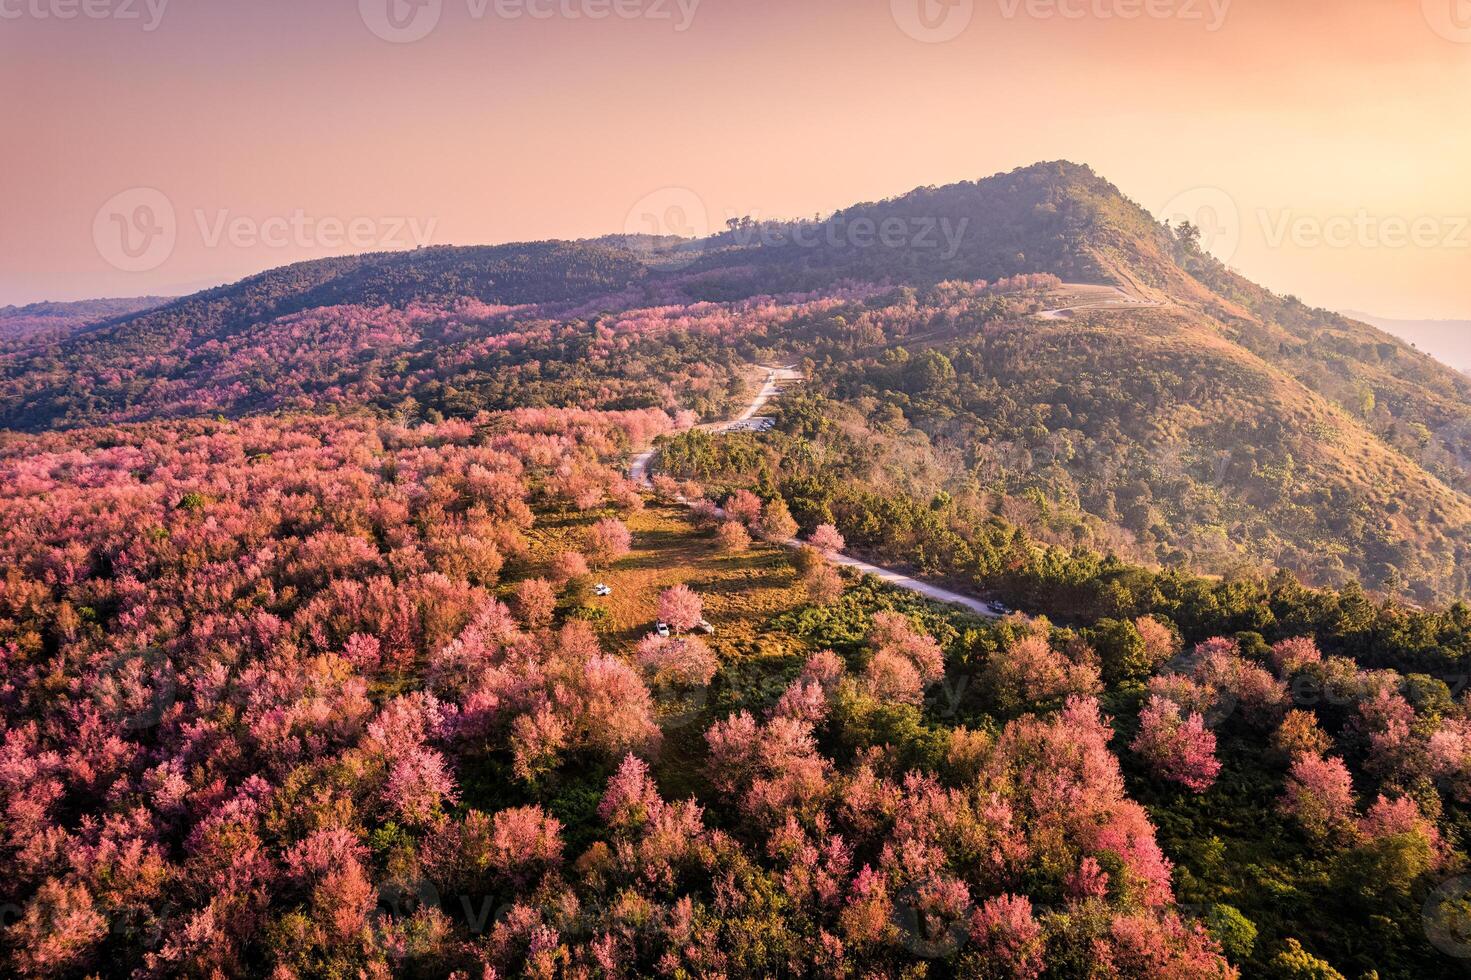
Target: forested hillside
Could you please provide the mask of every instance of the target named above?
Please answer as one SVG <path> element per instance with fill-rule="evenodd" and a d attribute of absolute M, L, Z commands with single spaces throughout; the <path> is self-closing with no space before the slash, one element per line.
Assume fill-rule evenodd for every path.
<path fill-rule="evenodd" d="M 1201 253 L 1192 229 L 1161 226 L 1086 167 L 1054 163 L 848 209 L 820 222 L 739 222 L 705 242 L 646 237 L 413 252 L 304 263 L 147 310 L 99 306 L 38 328 L 34 309 L 0 356 L 0 711 L 0 972 L 29 977 L 615 977 L 1428 978 L 1463 976 L 1471 811 L 1471 383 L 1384 333 L 1252 286 Z M 841 551 L 1015 610 L 987 619 L 838 568 Z M 797 366 L 805 379 L 763 409 L 770 431 L 724 433 L 777 364 Z M 651 446 L 649 485 L 629 462 Z"/>

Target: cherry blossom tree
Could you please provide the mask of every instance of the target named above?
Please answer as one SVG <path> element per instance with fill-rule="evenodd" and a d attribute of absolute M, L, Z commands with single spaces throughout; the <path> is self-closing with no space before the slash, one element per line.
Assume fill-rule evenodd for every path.
<path fill-rule="evenodd" d="M 726 500 L 723 508 L 728 518 L 754 528 L 761 520 L 763 513 L 763 505 L 759 498 L 748 490 L 738 490 Z"/>
<path fill-rule="evenodd" d="M 722 550 L 730 554 L 741 554 L 748 551 L 752 542 L 751 537 L 744 524 L 734 521 L 726 521 L 719 526 L 716 533 Z"/>
<path fill-rule="evenodd" d="M 1353 828 L 1354 810 L 1351 774 L 1341 759 L 1303 753 L 1294 759 L 1289 772 L 1284 794 L 1279 803 L 1280 812 L 1294 819 L 1309 836 L 1324 841 L 1343 836 Z"/>
<path fill-rule="evenodd" d="M 555 590 L 551 582 L 540 578 L 524 579 L 514 587 L 512 601 L 518 617 L 529 629 L 541 629 L 550 625 L 556 608 L 557 600 Z"/>
<path fill-rule="evenodd" d="M 831 556 L 842 552 L 846 544 L 843 537 L 832 524 L 822 524 L 817 527 L 809 537 L 808 543 L 819 551 L 826 555 Z"/>
<path fill-rule="evenodd" d="M 661 593 L 659 611 L 660 620 L 667 623 L 676 631 L 686 632 L 698 626 L 703 617 L 703 603 L 699 595 L 684 584 L 679 584 Z"/>
<path fill-rule="evenodd" d="M 640 641 L 637 652 L 638 662 L 648 678 L 661 685 L 696 686 L 708 685 L 718 668 L 718 661 L 705 643 L 697 637 L 662 637 L 652 634 Z"/>
<path fill-rule="evenodd" d="M 1196 793 L 1204 792 L 1213 784 L 1221 768 L 1215 756 L 1216 736 L 1206 729 L 1201 714 L 1191 714 L 1182 720 L 1180 707 L 1173 702 L 1153 695 L 1140 716 L 1140 731 L 1130 748 L 1145 759 L 1157 777 L 1180 783 Z"/>
<path fill-rule="evenodd" d="M 588 533 L 587 554 L 592 563 L 599 566 L 608 566 L 631 551 L 632 538 L 631 533 L 625 524 L 615 518 L 606 518 L 596 523 Z"/>
<path fill-rule="evenodd" d="M 559 588 L 564 588 L 571 582 L 577 579 L 584 578 L 591 573 L 586 559 L 580 552 L 567 550 L 558 554 L 553 562 L 550 575 L 551 581 Z"/>

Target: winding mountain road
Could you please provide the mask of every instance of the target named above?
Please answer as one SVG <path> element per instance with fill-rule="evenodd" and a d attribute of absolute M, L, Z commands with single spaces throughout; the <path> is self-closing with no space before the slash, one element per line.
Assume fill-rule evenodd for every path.
<path fill-rule="evenodd" d="M 1003 614 L 991 604 L 973 597 L 954 592 L 890 569 L 882 568 L 842 554 L 829 556 L 833 563 L 877 578 L 889 585 L 919 594 L 934 601 L 954 605 L 986 618 L 999 618 Z M 759 392 L 744 412 L 734 419 L 702 427 L 714 433 L 728 433 L 733 427 L 756 416 L 759 411 L 782 391 L 783 387 L 804 380 L 801 373 L 789 367 L 766 368 L 768 373 Z M 630 479 L 640 486 L 651 487 L 649 472 L 656 450 L 651 448 L 632 457 L 629 469 Z M 783 543 L 792 548 L 801 547 L 804 543 L 794 538 Z M 690 504 L 681 496 L 680 503 Z"/>
<path fill-rule="evenodd" d="M 1086 310 L 1105 310 L 1161 308 L 1166 305 L 1162 302 L 1143 299 L 1129 294 L 1119 287 L 1089 284 L 1065 284 L 1059 289 L 1073 294 L 1073 298 L 1080 301 L 1070 305 L 1040 312 L 1035 315 L 1037 319 L 1054 320 L 1067 319 L 1069 313 Z"/>

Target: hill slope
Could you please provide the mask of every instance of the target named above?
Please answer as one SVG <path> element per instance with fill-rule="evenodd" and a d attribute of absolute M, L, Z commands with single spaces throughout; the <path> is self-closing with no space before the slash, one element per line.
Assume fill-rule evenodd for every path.
<path fill-rule="evenodd" d="M 0 426 L 25 429 L 156 418 L 369 406 L 407 418 L 535 406 L 686 409 L 711 417 L 739 396 L 748 362 L 807 356 L 827 393 L 851 402 L 878 434 L 897 417 L 921 436 L 948 490 L 975 483 L 1043 535 L 1222 573 L 1242 564 L 1278 564 L 1325 583 L 1352 578 L 1428 598 L 1468 592 L 1471 561 L 1471 381 L 1375 328 L 1273 294 L 1231 273 L 1086 168 L 1061 161 L 846 209 L 823 222 L 741 223 L 706 241 L 611 237 L 594 242 L 437 249 L 316 262 L 279 269 L 0 360 Z M 1037 309 L 1066 303 L 1046 293 L 1057 279 L 1119 285 L 1159 308 L 1081 312 L 1055 320 L 1035 319 Z"/>

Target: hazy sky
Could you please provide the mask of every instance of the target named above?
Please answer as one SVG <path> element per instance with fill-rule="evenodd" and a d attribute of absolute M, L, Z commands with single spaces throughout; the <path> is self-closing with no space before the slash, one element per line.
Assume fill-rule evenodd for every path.
<path fill-rule="evenodd" d="M 1089 164 L 1150 210 L 1201 216 L 1211 244 L 1246 275 L 1319 304 L 1402 317 L 1471 317 L 1471 0 L 309 0 L 0 0 L 0 162 L 0 303 L 186 291 L 301 259 L 390 247 L 590 236 L 639 227 L 643 214 L 683 215 L 688 228 L 722 225 L 728 215 L 797 216 L 1061 157 Z"/>

